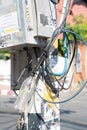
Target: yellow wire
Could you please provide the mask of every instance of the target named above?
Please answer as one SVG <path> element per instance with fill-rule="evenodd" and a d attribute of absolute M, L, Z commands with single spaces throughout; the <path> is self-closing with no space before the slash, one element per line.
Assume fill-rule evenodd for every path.
<path fill-rule="evenodd" d="M 45 99 L 51 102 L 58 102 L 59 101 L 59 97 L 55 97 L 55 94 L 51 91 L 50 87 L 46 84 L 46 87 L 44 91 L 44 99 Z M 59 115 L 59 111 L 58 109 L 59 105 L 58 108 L 55 104 L 49 103 L 48 103 L 49 107 L 58 115 Z"/>

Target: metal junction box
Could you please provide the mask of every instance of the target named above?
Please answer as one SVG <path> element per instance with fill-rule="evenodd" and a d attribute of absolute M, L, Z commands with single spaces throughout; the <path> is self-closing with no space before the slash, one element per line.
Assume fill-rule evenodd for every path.
<path fill-rule="evenodd" d="M 11 49 L 19 45 L 29 45 L 35 46 L 39 44 L 41 44 L 41 40 L 40 43 L 38 39 L 45 39 L 51 37 L 53 31 L 54 25 L 52 24 L 52 20 L 55 21 L 56 18 L 52 19 L 52 14 L 54 8 L 50 9 L 49 1 L 47 0 L 0 0 L 0 48 L 9 48 Z M 51 2 L 51 7 L 53 6 Z"/>

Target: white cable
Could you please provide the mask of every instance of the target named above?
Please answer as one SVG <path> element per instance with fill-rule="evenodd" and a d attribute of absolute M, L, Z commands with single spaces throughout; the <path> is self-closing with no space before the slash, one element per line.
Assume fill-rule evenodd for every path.
<path fill-rule="evenodd" d="M 60 26 L 63 21 L 66 14 L 66 11 L 68 11 L 70 6 L 70 1 L 72 0 L 64 0 L 64 2 L 62 12 L 59 24 L 58 26 Z"/>

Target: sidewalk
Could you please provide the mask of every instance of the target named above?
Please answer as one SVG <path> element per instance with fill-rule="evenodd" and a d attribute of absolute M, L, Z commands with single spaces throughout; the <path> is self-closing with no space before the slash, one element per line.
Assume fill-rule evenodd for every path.
<path fill-rule="evenodd" d="M 0 95 L 6 95 L 13 96 L 14 94 L 15 93 L 11 90 L 10 81 L 10 71 L 11 73 L 10 68 L 11 64 L 10 66 L 10 60 L 6 61 L 2 60 L 0 60 Z"/>
<path fill-rule="evenodd" d="M 14 92 L 11 90 L 10 86 L 10 82 L 6 80 L 1 80 L 0 78 L 0 95 L 3 95 L 14 96 Z"/>

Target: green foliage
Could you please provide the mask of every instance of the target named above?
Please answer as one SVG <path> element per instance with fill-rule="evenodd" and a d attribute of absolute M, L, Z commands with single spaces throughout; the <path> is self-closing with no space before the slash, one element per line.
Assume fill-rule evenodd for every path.
<path fill-rule="evenodd" d="M 6 60 L 10 59 L 10 51 L 0 50 L 0 59 Z"/>
<path fill-rule="evenodd" d="M 73 17 L 73 21 L 75 24 L 73 26 L 68 23 L 67 25 L 69 29 L 70 28 L 75 32 L 85 39 L 86 41 L 87 39 L 87 19 L 86 19 L 80 14 L 81 15 L 77 15 Z M 69 38 L 72 40 L 72 38 L 70 36 Z M 78 40 L 79 40 L 79 39 L 78 38 Z"/>
<path fill-rule="evenodd" d="M 83 36 L 83 40 L 84 38 L 87 42 L 87 19 L 84 18 L 82 14 L 78 15 L 77 15 L 73 17 L 73 19 L 74 25 L 72 25 L 69 23 L 67 23 L 67 28 L 71 29 L 72 30 L 76 33 L 80 35 L 82 38 Z M 64 55 L 64 51 L 63 40 L 60 40 L 59 49 L 60 54 L 63 56 Z M 69 33 L 67 33 L 70 41 L 73 41 L 73 36 Z M 77 40 L 79 41 L 78 37 Z"/>
<path fill-rule="evenodd" d="M 59 40 L 58 49 L 58 55 L 65 57 L 64 56 L 64 52 L 67 52 L 68 50 L 68 42 L 66 40 L 66 48 L 64 48 L 64 40 L 62 39 Z"/>
<path fill-rule="evenodd" d="M 63 40 L 61 40 L 63 39 L 59 40 L 58 49 L 58 53 L 60 56 L 64 56 L 64 49 Z"/>
<path fill-rule="evenodd" d="M 84 18 L 85 17 L 81 14 L 77 15 L 73 17 L 73 21 L 77 24 L 81 24 L 83 22 Z"/>

